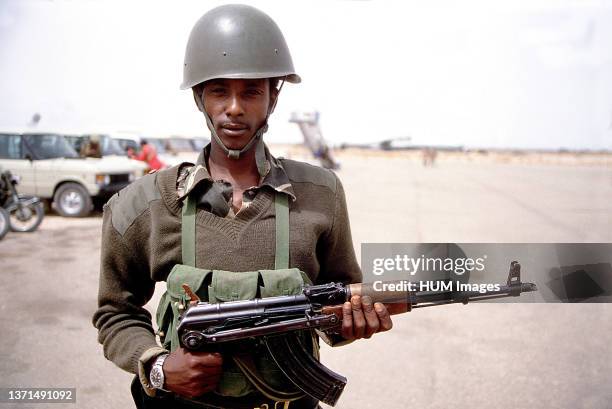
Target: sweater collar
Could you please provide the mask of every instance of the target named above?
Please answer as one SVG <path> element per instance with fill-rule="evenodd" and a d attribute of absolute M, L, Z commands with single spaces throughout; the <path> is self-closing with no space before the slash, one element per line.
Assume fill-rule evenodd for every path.
<path fill-rule="evenodd" d="M 264 174 L 257 189 L 267 186 L 278 192 L 287 194 L 295 202 L 296 197 L 292 186 L 281 161 L 272 156 L 267 146 L 264 145 L 266 161 Z M 202 151 L 199 156 L 195 166 L 189 173 L 179 191 L 179 200 L 183 200 L 195 187 L 203 183 L 214 183 L 206 165 L 210 152 L 211 144 L 209 143 Z"/>

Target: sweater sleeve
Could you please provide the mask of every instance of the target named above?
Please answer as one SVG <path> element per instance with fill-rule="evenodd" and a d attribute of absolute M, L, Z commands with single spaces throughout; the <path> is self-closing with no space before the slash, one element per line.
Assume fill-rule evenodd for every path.
<path fill-rule="evenodd" d="M 331 226 L 329 230 L 324 236 L 322 241 L 319 245 L 321 267 L 318 282 L 341 282 L 346 284 L 362 282 L 362 272 L 357 262 L 353 245 L 344 189 L 338 177 L 334 174 L 336 182 L 336 186 L 334 198 L 334 212 Z"/>
<path fill-rule="evenodd" d="M 353 245 L 344 189 L 340 181 L 334 173 L 336 180 L 335 203 L 335 207 L 332 225 L 322 244 L 323 254 L 321 262 L 321 273 L 319 277 L 319 282 L 342 282 L 346 284 L 353 283 L 357 283 L 362 281 L 362 273 L 356 259 Z M 345 340 L 341 335 L 333 333 L 328 333 L 317 330 L 318 335 L 328 344 L 335 347 L 346 345 L 354 341 L 352 340 Z"/>
<path fill-rule="evenodd" d="M 105 206 L 103 222 L 98 302 L 98 308 L 93 317 L 93 324 L 98 330 L 98 340 L 103 346 L 104 356 L 121 368 L 134 374 L 138 373 L 139 359 L 145 351 L 157 345 L 151 321 L 151 314 L 143 307 L 151 298 L 155 288 L 155 283 L 148 273 L 146 260 L 138 263 L 138 253 L 133 246 L 137 245 L 133 239 L 130 244 L 113 226 L 110 206 Z"/>

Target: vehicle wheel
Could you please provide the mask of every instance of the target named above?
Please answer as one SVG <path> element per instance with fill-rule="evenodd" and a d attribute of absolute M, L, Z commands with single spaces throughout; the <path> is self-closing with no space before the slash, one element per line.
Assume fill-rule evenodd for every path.
<path fill-rule="evenodd" d="M 58 188 L 54 196 L 54 202 L 56 211 L 61 215 L 65 217 L 83 217 L 88 215 L 92 208 L 92 199 L 84 187 L 76 183 L 65 183 Z"/>
<path fill-rule="evenodd" d="M 4 209 L 0 207 L 0 240 L 4 237 L 9 230 L 10 228 L 9 216 L 8 212 Z"/>
<path fill-rule="evenodd" d="M 35 203 L 28 203 L 37 198 L 32 196 L 20 195 L 19 198 L 19 205 L 14 206 L 10 211 L 10 227 L 12 231 L 19 232 L 31 232 L 37 229 L 44 217 L 44 207 L 43 203 L 39 201 Z"/>

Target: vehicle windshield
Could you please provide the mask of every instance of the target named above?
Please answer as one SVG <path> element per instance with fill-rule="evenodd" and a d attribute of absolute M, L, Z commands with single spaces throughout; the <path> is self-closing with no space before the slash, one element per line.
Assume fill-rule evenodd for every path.
<path fill-rule="evenodd" d="M 193 147 L 188 139 L 173 138 L 169 140 L 170 146 L 176 151 L 185 152 L 189 152 L 193 151 Z"/>
<path fill-rule="evenodd" d="M 118 139 L 112 138 L 113 140 L 117 142 L 118 145 L 122 148 L 125 153 L 129 147 L 130 148 L 134 150 L 136 150 L 135 151 L 139 149 L 139 146 L 137 142 L 133 140 L 127 139 Z"/>
<path fill-rule="evenodd" d="M 200 138 L 195 138 L 191 140 L 196 151 L 200 151 L 201 150 L 210 142 L 208 139 Z"/>
<path fill-rule="evenodd" d="M 79 158 L 78 154 L 63 135 L 49 134 L 32 134 L 23 136 L 27 146 L 28 146 L 37 159 L 67 158 Z"/>
<path fill-rule="evenodd" d="M 164 141 L 160 139 L 150 138 L 151 139 L 147 139 L 147 142 L 151 144 L 155 147 L 158 154 L 165 154 L 166 152 L 165 145 Z"/>
<path fill-rule="evenodd" d="M 101 139 L 102 154 L 105 156 L 108 155 L 115 155 L 126 156 L 126 152 L 121 146 L 118 141 L 104 134 Z"/>

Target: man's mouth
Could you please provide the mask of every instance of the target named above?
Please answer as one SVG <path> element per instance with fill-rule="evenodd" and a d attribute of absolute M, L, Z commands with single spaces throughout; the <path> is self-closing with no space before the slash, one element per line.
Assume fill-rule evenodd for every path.
<path fill-rule="evenodd" d="M 226 123 L 222 125 L 222 128 L 232 130 L 241 130 L 246 129 L 249 127 L 247 125 L 239 123 Z"/>
<path fill-rule="evenodd" d="M 249 127 L 247 125 L 239 123 L 226 123 L 221 126 L 221 128 L 223 133 L 229 136 L 231 136 L 235 137 L 244 135 L 248 131 Z"/>

